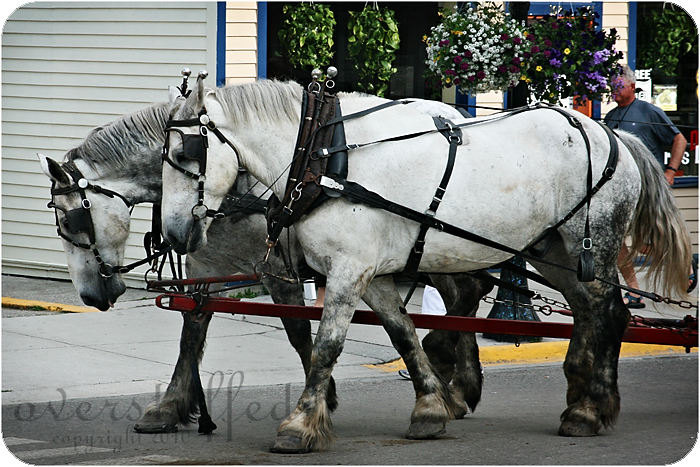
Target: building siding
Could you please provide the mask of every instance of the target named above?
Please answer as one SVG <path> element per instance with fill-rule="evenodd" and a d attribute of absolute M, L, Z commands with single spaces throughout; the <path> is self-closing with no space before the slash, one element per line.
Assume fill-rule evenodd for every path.
<path fill-rule="evenodd" d="M 226 2 L 226 9 L 226 84 L 233 84 L 253 81 L 257 78 L 258 46 L 257 32 L 258 28 L 257 19 L 257 2 Z"/>
<path fill-rule="evenodd" d="M 38 2 L 21 6 L 6 20 L 2 40 L 2 272 L 56 278 L 68 278 L 65 254 L 56 232 L 54 213 L 45 206 L 50 199 L 48 178 L 41 171 L 36 154 L 40 152 L 60 162 L 67 150 L 81 142 L 93 128 L 111 121 L 123 115 L 167 99 L 167 86 L 181 83 L 179 72 L 184 67 L 214 70 L 216 65 L 216 2 L 118 3 L 114 2 Z M 132 231 L 126 251 L 126 263 L 143 258 L 142 236 L 150 227 L 150 205 L 135 208 L 132 219 Z M 144 266 L 126 277 L 130 285 L 143 285 Z"/>

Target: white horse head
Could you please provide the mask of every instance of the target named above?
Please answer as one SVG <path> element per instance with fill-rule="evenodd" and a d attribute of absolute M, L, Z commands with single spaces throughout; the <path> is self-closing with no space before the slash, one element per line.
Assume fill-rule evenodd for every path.
<path fill-rule="evenodd" d="M 90 189 L 91 185 L 86 177 L 97 178 L 86 166 L 78 170 L 87 176 L 75 181 L 61 164 L 43 155 L 39 155 L 42 170 L 52 181 L 53 200 L 50 204 L 56 211 L 57 226 L 67 257 L 68 268 L 74 285 L 84 303 L 104 311 L 111 307 L 126 288 L 120 274 L 115 271 L 114 267 L 122 264 L 124 257 L 124 250 L 130 227 L 130 207 L 121 196 L 107 195 Z M 110 229 L 94 228 L 102 225 L 109 225 Z"/>
<path fill-rule="evenodd" d="M 74 187 L 72 191 L 52 195 L 69 270 L 74 285 L 85 304 L 104 310 L 109 308 L 126 289 L 118 267 L 123 264 L 125 249 L 130 227 L 130 207 L 137 203 L 159 201 L 161 193 L 161 152 L 164 139 L 162 129 L 167 116 L 167 105 L 157 104 L 118 119 L 106 125 L 95 128 L 81 143 L 66 154 L 64 163 L 60 164 L 49 158 L 39 155 L 42 170 L 52 181 L 54 191 Z M 67 173 L 66 168 L 80 174 L 88 188 L 83 191 L 90 209 L 84 209 L 77 181 Z M 90 249 L 89 233 L 67 220 L 66 212 L 72 212 L 74 223 L 81 222 L 91 225 L 94 233 L 94 248 Z M 107 190 L 100 193 L 93 190 L 94 185 Z M 94 251 L 99 252 L 100 264 Z"/>
<path fill-rule="evenodd" d="M 298 96 L 301 103 L 301 87 L 294 83 L 280 83 L 272 81 L 263 81 L 240 86 L 242 96 L 248 96 L 248 99 L 228 98 L 218 95 L 218 90 L 207 89 L 204 85 L 205 72 L 200 72 L 196 85 L 186 100 L 175 88 L 170 89 L 171 118 L 167 125 L 166 147 L 164 151 L 162 212 L 165 237 L 180 254 L 196 251 L 206 245 L 206 232 L 212 220 L 204 215 L 204 211 L 218 209 L 237 177 L 241 159 L 247 158 L 250 150 L 279 153 L 291 150 L 285 143 L 287 134 L 292 134 L 297 131 L 299 110 L 296 105 L 290 107 L 284 100 L 263 102 L 259 90 L 271 87 L 285 90 L 285 95 Z M 251 125 L 260 113 L 272 116 L 275 121 L 279 120 L 274 134 L 270 134 L 263 145 L 257 144 L 251 146 L 248 141 L 257 139 L 249 133 L 256 131 Z M 216 136 L 216 132 L 221 132 L 222 138 Z"/>

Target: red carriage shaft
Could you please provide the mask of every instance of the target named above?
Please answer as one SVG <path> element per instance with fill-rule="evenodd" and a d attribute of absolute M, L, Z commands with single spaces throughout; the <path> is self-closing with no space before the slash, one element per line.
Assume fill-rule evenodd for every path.
<path fill-rule="evenodd" d="M 435 329 L 468 332 L 491 333 L 570 339 L 574 324 L 464 317 L 409 314 L 416 328 Z M 180 294 L 167 294 L 156 297 L 156 305 L 161 308 L 178 311 L 219 312 L 248 315 L 320 320 L 322 315 L 322 308 L 303 306 L 284 305 L 245 301 L 232 298 L 211 297 L 200 305 L 190 297 Z M 652 327 L 631 323 L 621 340 L 625 342 L 682 346 L 687 349 L 698 346 L 697 322 L 693 328 L 675 329 Z M 381 325 L 380 321 L 372 311 L 356 310 L 352 322 L 356 324 Z"/>

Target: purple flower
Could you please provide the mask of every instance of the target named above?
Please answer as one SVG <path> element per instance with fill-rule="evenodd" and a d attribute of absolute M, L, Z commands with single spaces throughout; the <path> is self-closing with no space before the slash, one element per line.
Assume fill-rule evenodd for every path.
<path fill-rule="evenodd" d="M 593 57 L 593 61 L 595 65 L 597 65 L 603 63 L 608 59 L 610 55 L 610 51 L 606 49 L 604 50 L 598 51 L 594 53 Z"/>
<path fill-rule="evenodd" d="M 555 58 L 553 58 L 549 60 L 550 65 L 554 66 L 558 68 L 562 67 L 561 66 L 561 61 L 560 61 Z"/>
<path fill-rule="evenodd" d="M 444 73 L 447 75 L 451 75 L 453 76 L 457 74 L 454 70 L 448 69 L 447 71 L 446 69 Z"/>
<path fill-rule="evenodd" d="M 438 44 L 440 47 L 444 46 L 448 46 L 449 44 L 449 40 L 445 39 L 447 40 L 443 40 L 438 43 Z"/>
<path fill-rule="evenodd" d="M 508 34 L 503 33 L 502 35 L 501 33 L 500 39 L 503 41 L 507 40 L 509 38 Z"/>
<path fill-rule="evenodd" d="M 530 51 L 533 53 L 538 53 L 540 50 L 538 46 L 533 46 Z"/>
<path fill-rule="evenodd" d="M 521 60 L 518 56 L 514 57 L 512 61 L 514 65 L 520 65 L 521 61 Z"/>
<path fill-rule="evenodd" d="M 461 62 L 462 61 L 462 57 L 460 56 L 455 56 L 453 59 L 456 64 L 457 62 L 457 64 Z"/>
<path fill-rule="evenodd" d="M 469 63 L 464 62 L 460 64 L 460 68 L 463 70 L 466 70 L 470 68 L 470 67 Z"/>
<path fill-rule="evenodd" d="M 467 50 L 464 53 L 464 57 L 467 58 L 471 58 L 473 54 L 472 53 L 471 51 Z"/>
<path fill-rule="evenodd" d="M 455 85 L 459 85 L 461 82 L 460 78 L 455 78 L 453 81 L 453 82 Z"/>
<path fill-rule="evenodd" d="M 517 37 L 513 38 L 513 43 L 517 44 L 521 44 L 522 42 L 521 38 Z"/>
<path fill-rule="evenodd" d="M 547 47 L 551 47 L 553 44 L 551 40 L 547 39 L 544 40 L 544 45 Z"/>
<path fill-rule="evenodd" d="M 509 69 L 509 70 L 511 73 L 515 73 L 519 70 L 517 66 L 513 65 L 511 65 Z"/>
<path fill-rule="evenodd" d="M 477 74 L 477 78 L 480 79 L 484 79 L 486 77 L 486 73 L 483 71 L 479 71 Z"/>
<path fill-rule="evenodd" d="M 468 79 L 471 83 L 472 82 L 475 80 L 475 76 L 474 75 L 470 75 L 469 77 L 468 75 Z"/>
<path fill-rule="evenodd" d="M 507 67 L 506 65 L 502 65 L 498 67 L 498 71 L 502 73 L 506 73 L 507 71 Z"/>

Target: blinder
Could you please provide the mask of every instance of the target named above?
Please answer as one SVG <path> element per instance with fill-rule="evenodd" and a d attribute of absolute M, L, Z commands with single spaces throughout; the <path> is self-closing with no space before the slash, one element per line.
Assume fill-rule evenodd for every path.
<path fill-rule="evenodd" d="M 96 239 L 94 226 L 90 212 L 92 205 L 86 194 L 87 189 L 111 198 L 117 197 L 121 199 L 129 209 L 133 209 L 133 204 L 127 199 L 123 195 L 88 182 L 77 168 L 66 162 L 63 166 L 64 171 L 72 178 L 74 183 L 66 187 L 57 188 L 54 181 L 51 189 L 52 201 L 46 206 L 54 210 L 58 235 L 62 238 L 76 247 L 92 251 L 99 266 L 98 271 L 103 278 L 108 279 L 116 272 L 122 272 L 122 267 L 113 266 L 103 261 L 96 246 Z M 66 195 L 75 192 L 81 196 L 81 207 L 73 209 L 66 209 L 53 202 L 56 195 Z M 83 233 L 88 235 L 89 243 L 77 242 L 64 232 L 59 218 L 58 211 L 62 211 L 65 218 L 63 224 L 71 235 L 75 235 Z"/>
<path fill-rule="evenodd" d="M 222 143 L 229 145 L 237 155 L 236 147 L 225 137 L 206 113 L 206 109 L 202 109 L 197 118 L 182 120 L 170 120 L 166 122 L 165 131 L 166 136 L 162 156 L 162 160 L 189 178 L 198 182 L 198 202 L 192 209 L 192 214 L 196 221 L 209 217 L 223 217 L 222 212 L 210 211 L 204 203 L 204 183 L 206 179 L 207 152 L 209 147 L 208 138 L 210 130 Z M 169 157 L 170 144 L 169 135 L 173 131 L 180 136 L 182 144 L 182 152 L 175 153 L 175 161 Z M 199 169 L 197 173 L 190 171 L 179 165 L 187 161 L 197 161 Z M 196 134 L 187 134 L 178 128 L 191 127 L 198 126 L 200 131 Z"/>

